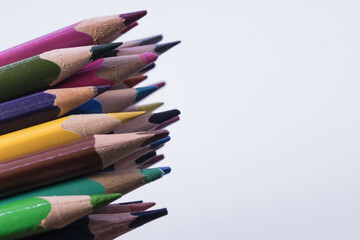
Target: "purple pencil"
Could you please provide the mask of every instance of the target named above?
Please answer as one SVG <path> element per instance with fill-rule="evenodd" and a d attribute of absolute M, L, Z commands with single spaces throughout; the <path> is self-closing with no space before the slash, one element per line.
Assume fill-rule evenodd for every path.
<path fill-rule="evenodd" d="M 135 12 L 110 16 L 87 19 L 59 30 L 11 48 L 0 52 L 0 67 L 12 63 L 55 49 L 92 45 L 96 45 L 111 42 L 127 31 L 127 28 L 137 21 L 137 20 L 146 15 L 146 11 Z"/>

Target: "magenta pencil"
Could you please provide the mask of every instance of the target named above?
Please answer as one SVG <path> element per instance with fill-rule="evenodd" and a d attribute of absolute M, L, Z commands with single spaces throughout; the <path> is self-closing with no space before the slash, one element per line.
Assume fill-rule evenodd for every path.
<path fill-rule="evenodd" d="M 48 51 L 55 49 L 92 45 L 96 45 L 111 42 L 129 29 L 126 29 L 139 19 L 146 15 L 147 11 L 138 11 L 140 12 L 135 12 L 117 15 L 87 19 L 64 28 L 11 48 L 0 52 L 0 66 L 7 65 L 42 53 Z"/>
<path fill-rule="evenodd" d="M 113 88 L 116 84 L 120 84 L 134 73 L 145 67 L 147 65 L 157 60 L 157 55 L 153 53 L 143 53 L 144 54 L 109 58 L 97 59 L 100 61 L 95 61 L 96 63 L 90 68 L 85 69 L 87 70 L 80 71 L 73 75 L 69 78 L 63 81 L 59 84 L 54 87 L 58 88 L 68 88 L 76 86 L 90 86 L 109 85 Z M 108 84 L 103 84 L 106 82 Z"/>

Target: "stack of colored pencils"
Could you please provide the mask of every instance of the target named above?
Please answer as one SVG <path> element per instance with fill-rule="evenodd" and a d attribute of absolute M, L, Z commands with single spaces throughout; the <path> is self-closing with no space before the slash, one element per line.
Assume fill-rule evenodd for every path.
<path fill-rule="evenodd" d="M 0 53 L 0 239 L 113 239 L 144 224 L 167 214 L 167 209 L 147 210 L 156 203 L 141 201 L 107 205 L 124 195 L 171 172 L 169 167 L 148 168 L 165 158 L 155 152 L 171 139 L 165 127 L 179 120 L 180 112 L 176 109 L 156 113 L 152 112 L 164 104 L 160 102 L 143 105 L 136 104 L 141 100 L 164 86 L 164 82 L 154 83 L 144 87 L 134 87 L 147 78 L 146 73 L 155 67 L 154 63 L 161 54 L 178 44 L 180 42 L 158 43 L 163 39 L 160 35 L 122 43 L 113 41 L 137 25 L 137 21 L 146 15 L 146 10 L 118 15 L 88 19 L 4 51 Z"/>

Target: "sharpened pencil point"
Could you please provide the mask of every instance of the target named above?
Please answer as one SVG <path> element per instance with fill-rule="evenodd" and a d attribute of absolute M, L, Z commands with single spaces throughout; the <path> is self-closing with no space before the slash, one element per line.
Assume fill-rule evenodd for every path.
<path fill-rule="evenodd" d="M 155 46 L 155 51 L 158 55 L 162 54 L 172 48 L 180 43 L 182 41 L 176 41 L 172 42 L 160 44 L 157 44 L 156 48 Z"/>
<path fill-rule="evenodd" d="M 150 113 L 152 112 L 164 104 L 163 102 L 159 102 L 155 103 L 149 104 L 138 106 L 137 105 L 137 109 L 141 111 L 145 111 L 146 113 Z"/>
<path fill-rule="evenodd" d="M 152 63 L 150 64 L 144 68 L 139 71 L 139 73 L 144 73 L 149 71 L 153 69 L 154 67 L 155 69 L 156 64 L 154 63 Z"/>
<path fill-rule="evenodd" d="M 158 56 L 157 54 L 150 52 L 145 52 L 147 53 L 143 53 L 139 55 L 139 58 L 146 64 L 150 64 L 157 60 Z"/>
<path fill-rule="evenodd" d="M 143 203 L 143 200 L 139 200 L 137 201 L 126 202 L 118 203 L 118 205 L 123 205 L 134 204 Z"/>
<path fill-rule="evenodd" d="M 111 86 L 109 85 L 102 85 L 100 86 L 95 86 L 94 88 L 96 89 L 97 95 L 101 94 L 108 90 Z"/>
<path fill-rule="evenodd" d="M 125 34 L 126 33 L 135 27 L 139 25 L 138 24 L 136 21 L 135 23 L 133 23 L 125 28 L 122 32 L 121 30 L 121 34 Z"/>
<path fill-rule="evenodd" d="M 90 51 L 92 52 L 92 55 L 91 60 L 93 61 L 97 59 L 101 58 L 107 54 L 110 51 L 116 48 L 122 44 L 122 42 L 118 42 L 120 43 L 110 43 L 99 45 L 93 46 Z"/>
<path fill-rule="evenodd" d="M 169 174 L 171 172 L 171 168 L 169 167 L 160 167 L 161 170 L 164 171 L 165 175 Z"/>
<path fill-rule="evenodd" d="M 133 12 L 129 13 L 121 14 L 118 16 L 120 17 L 124 19 L 125 19 L 125 25 L 127 25 L 127 26 L 135 22 L 143 17 L 147 14 L 147 12 L 146 10 L 142 10 L 142 11 Z"/>
<path fill-rule="evenodd" d="M 178 116 L 175 117 L 170 119 L 171 120 L 166 121 L 158 126 L 155 130 L 157 130 L 165 128 L 170 125 L 180 120 L 180 117 Z"/>
<path fill-rule="evenodd" d="M 172 118 L 179 115 L 180 113 L 180 111 L 176 109 L 171 110 L 158 113 L 153 114 L 149 119 L 149 121 L 150 123 L 159 124 L 163 123 Z"/>
<path fill-rule="evenodd" d="M 155 44 L 159 42 L 163 39 L 163 37 L 160 33 L 159 35 L 152 36 L 147 38 L 144 38 L 140 40 L 141 44 L 142 45 L 146 45 Z"/>
<path fill-rule="evenodd" d="M 135 103 L 143 99 L 144 98 L 157 90 L 158 90 L 158 87 L 156 86 L 148 86 L 150 87 L 146 87 L 136 88 L 136 94 Z"/>
<path fill-rule="evenodd" d="M 159 168 L 151 168 L 149 169 L 143 169 L 139 170 L 141 174 L 145 175 L 145 178 L 144 176 L 143 180 L 145 183 L 149 183 L 161 178 L 165 175 L 164 171 L 163 171 Z"/>
<path fill-rule="evenodd" d="M 124 84 L 130 88 L 134 87 L 135 86 L 148 78 L 147 77 L 146 75 L 142 75 L 138 76 L 130 77 L 123 81 Z"/>
<path fill-rule="evenodd" d="M 168 214 L 168 212 L 166 208 L 162 208 L 164 209 L 160 209 L 149 211 L 142 212 L 130 213 L 133 215 L 138 216 L 134 221 L 129 224 L 129 228 L 136 228 L 154 220 L 159 218 Z"/>
<path fill-rule="evenodd" d="M 111 113 L 106 114 L 110 116 L 111 116 L 121 121 L 122 122 L 127 122 L 135 118 L 144 114 L 146 112 L 142 111 L 137 111 L 135 112 L 127 112 Z"/>
<path fill-rule="evenodd" d="M 169 141 L 170 141 L 171 137 L 170 139 L 170 136 L 167 137 L 162 139 L 151 144 L 150 143 L 150 148 L 153 149 L 154 149 L 164 144 Z"/>
<path fill-rule="evenodd" d="M 141 165 L 146 162 L 152 158 L 156 156 L 156 151 L 152 151 L 140 157 L 135 160 L 136 165 Z"/>
<path fill-rule="evenodd" d="M 159 89 L 165 86 L 166 84 L 166 82 L 162 81 L 163 82 L 159 82 L 151 85 L 152 86 L 157 86 Z"/>
<path fill-rule="evenodd" d="M 118 193 L 114 193 L 116 194 L 102 194 L 92 195 L 90 196 L 91 202 L 92 205 L 94 210 L 109 204 L 110 203 L 114 201 L 122 196 L 122 194 Z"/>

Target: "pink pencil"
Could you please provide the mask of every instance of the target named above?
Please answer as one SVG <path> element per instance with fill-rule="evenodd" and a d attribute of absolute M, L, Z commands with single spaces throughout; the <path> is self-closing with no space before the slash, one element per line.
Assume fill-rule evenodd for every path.
<path fill-rule="evenodd" d="M 55 49 L 101 44 L 111 42 L 136 25 L 133 25 L 137 20 L 146 15 L 147 11 L 141 11 L 137 12 L 129 13 L 124 14 L 88 19 L 82 21 L 51 33 L 11 48 L 0 52 L 0 67 L 48 51 Z"/>
<path fill-rule="evenodd" d="M 109 85 L 112 87 L 116 86 L 117 84 L 122 85 L 124 80 L 140 70 L 157 59 L 157 55 L 153 53 L 144 53 L 139 55 L 132 55 L 121 57 L 116 57 L 100 59 L 92 67 L 85 70 L 77 73 L 73 75 L 69 78 L 63 81 L 59 84 L 54 87 L 56 88 L 68 88 L 76 86 L 92 86 Z"/>

